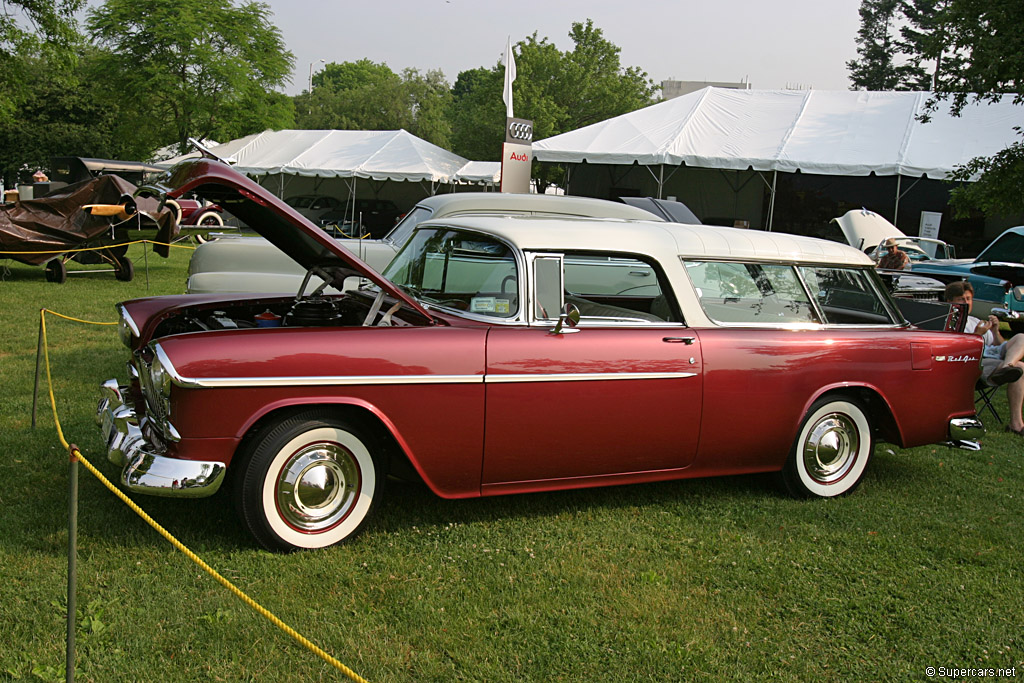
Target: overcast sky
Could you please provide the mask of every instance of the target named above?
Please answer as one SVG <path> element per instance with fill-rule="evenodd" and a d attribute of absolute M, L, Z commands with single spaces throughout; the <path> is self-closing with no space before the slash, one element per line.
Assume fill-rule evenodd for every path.
<path fill-rule="evenodd" d="M 306 89 L 311 65 L 318 69 L 325 62 L 355 61 L 363 58 L 385 63 L 398 73 L 404 68 L 440 69 L 451 84 L 461 71 L 499 62 L 509 35 L 514 43 L 535 32 L 565 51 L 573 48 L 568 33 L 572 22 L 592 19 L 608 40 L 621 48 L 621 64 L 641 68 L 658 84 L 665 79 L 706 81 L 749 81 L 755 89 L 795 87 L 834 90 L 848 90 L 846 62 L 855 57 L 860 0 L 560 0 L 500 2 L 475 0 L 266 0 L 274 12 L 274 21 L 296 59 L 292 83 L 284 89 L 290 95 Z"/>

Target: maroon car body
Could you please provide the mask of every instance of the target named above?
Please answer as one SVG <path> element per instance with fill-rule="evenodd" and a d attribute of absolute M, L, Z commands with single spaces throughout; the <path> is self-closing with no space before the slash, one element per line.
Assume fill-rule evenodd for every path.
<path fill-rule="evenodd" d="M 322 547 L 357 534 L 379 501 L 386 474 L 409 465 L 438 496 L 456 498 L 754 472 L 780 472 L 787 489 L 796 494 L 827 497 L 851 492 L 860 481 L 877 438 L 905 447 L 941 442 L 965 443 L 983 432 L 974 412 L 973 387 L 979 372 L 981 342 L 976 336 L 918 329 L 903 320 L 865 255 L 845 246 L 788 236 L 743 234 L 751 231 L 626 221 L 575 221 L 485 217 L 426 221 L 384 273 L 378 275 L 276 198 L 220 163 L 200 161 L 176 168 L 165 181 L 170 196 L 192 191 L 220 203 L 337 289 L 347 277 L 363 277 L 371 286 L 333 296 L 191 295 L 140 299 L 120 304 L 122 338 L 132 352 L 130 384 L 106 381 L 99 412 L 111 460 L 124 467 L 122 483 L 130 489 L 159 495 L 202 496 L 216 491 L 229 467 L 235 475 L 234 495 L 245 524 L 265 547 L 284 549 Z M 792 252 L 765 255 L 770 244 Z M 443 286 L 418 286 L 437 276 Z"/>

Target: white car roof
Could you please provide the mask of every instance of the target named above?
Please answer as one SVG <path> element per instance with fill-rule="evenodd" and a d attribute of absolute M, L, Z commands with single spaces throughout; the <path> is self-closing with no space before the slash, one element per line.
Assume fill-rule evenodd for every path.
<path fill-rule="evenodd" d="M 556 195 L 472 192 L 435 195 L 422 200 L 416 205 L 430 208 L 434 217 L 442 217 L 447 215 L 480 212 L 492 213 L 506 211 L 521 213 L 529 212 L 659 221 L 663 219 L 647 211 L 624 203 L 586 197 Z"/>
<path fill-rule="evenodd" d="M 493 234 L 524 250 L 547 251 L 585 250 L 627 252 L 650 255 L 660 259 L 677 258 L 749 260 L 765 261 L 823 263 L 869 266 L 874 264 L 867 255 L 852 247 L 828 240 L 757 230 L 648 221 L 627 221 L 614 219 L 556 218 L 525 216 L 463 216 L 423 221 L 418 228 L 439 224 Z"/>

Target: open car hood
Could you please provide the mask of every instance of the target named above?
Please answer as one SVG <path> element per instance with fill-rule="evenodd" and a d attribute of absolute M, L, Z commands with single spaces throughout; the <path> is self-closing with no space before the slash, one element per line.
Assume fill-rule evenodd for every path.
<path fill-rule="evenodd" d="M 323 231 L 261 186 L 219 161 L 203 158 L 181 162 L 137 192 L 173 199 L 193 193 L 225 208 L 307 270 L 314 269 L 319 276 L 340 291 L 346 278 L 354 276 L 367 279 L 429 320 L 434 318 L 419 304 Z"/>
<path fill-rule="evenodd" d="M 876 246 L 889 237 L 905 237 L 906 235 L 883 217 L 872 211 L 864 209 L 854 209 L 839 217 L 833 219 L 840 227 L 848 243 L 852 246 L 862 251 Z"/>

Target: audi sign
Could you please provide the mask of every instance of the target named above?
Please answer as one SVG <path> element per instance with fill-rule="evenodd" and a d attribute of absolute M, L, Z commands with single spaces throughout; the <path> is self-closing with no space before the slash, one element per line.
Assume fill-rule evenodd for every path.
<path fill-rule="evenodd" d="M 511 143 L 528 144 L 532 142 L 533 136 L 533 122 L 529 120 L 514 118 L 507 118 L 506 131 L 506 142 Z"/>

